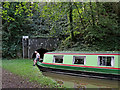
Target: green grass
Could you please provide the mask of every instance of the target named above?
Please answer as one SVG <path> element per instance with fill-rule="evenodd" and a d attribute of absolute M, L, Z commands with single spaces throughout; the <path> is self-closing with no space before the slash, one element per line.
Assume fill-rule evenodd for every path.
<path fill-rule="evenodd" d="M 29 81 L 40 83 L 41 87 L 56 88 L 60 88 L 60 85 L 50 78 L 46 77 L 42 74 L 42 71 L 41 73 L 37 66 L 33 66 L 35 67 L 31 66 L 33 65 L 33 61 L 29 59 L 14 59 L 12 60 L 2 60 L 2 68 L 7 70 L 15 74 L 23 77 L 29 79 Z"/>

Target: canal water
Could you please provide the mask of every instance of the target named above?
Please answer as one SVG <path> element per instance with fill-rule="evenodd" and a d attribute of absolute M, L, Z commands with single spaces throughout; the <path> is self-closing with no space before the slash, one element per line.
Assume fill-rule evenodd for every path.
<path fill-rule="evenodd" d="M 73 76 L 69 75 L 59 74 L 48 72 L 43 72 L 43 76 L 44 75 L 51 78 L 57 82 L 61 85 L 63 85 L 68 88 L 119 88 L 120 82 L 120 81 L 112 80 L 101 79 L 93 78 L 83 77 L 77 76 Z"/>

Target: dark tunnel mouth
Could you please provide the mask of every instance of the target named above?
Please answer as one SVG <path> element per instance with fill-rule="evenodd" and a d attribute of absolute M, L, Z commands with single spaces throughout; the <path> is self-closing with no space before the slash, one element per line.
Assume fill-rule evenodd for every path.
<path fill-rule="evenodd" d="M 41 49 L 34 50 L 36 51 L 40 54 L 40 58 L 43 59 L 45 53 L 49 51 L 48 50 L 43 48 L 39 48 Z M 36 56 L 37 55 L 33 52 L 32 58 L 34 59 Z"/>

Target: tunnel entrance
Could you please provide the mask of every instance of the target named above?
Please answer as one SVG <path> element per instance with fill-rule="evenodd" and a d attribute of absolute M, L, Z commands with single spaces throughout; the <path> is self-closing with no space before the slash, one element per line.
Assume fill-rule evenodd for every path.
<path fill-rule="evenodd" d="M 40 58 L 43 59 L 45 53 L 49 51 L 48 50 L 43 48 L 38 49 L 36 51 L 40 54 Z M 35 52 L 34 54 L 33 52 L 32 58 L 34 59 L 36 56 Z"/>

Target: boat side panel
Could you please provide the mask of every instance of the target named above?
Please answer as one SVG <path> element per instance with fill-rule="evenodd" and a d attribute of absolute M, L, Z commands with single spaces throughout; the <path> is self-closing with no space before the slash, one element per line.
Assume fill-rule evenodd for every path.
<path fill-rule="evenodd" d="M 101 68 L 104 67 L 108 67 L 109 68 L 110 66 L 99 66 L 98 63 L 98 56 L 114 56 L 114 66 L 110 68 L 120 68 L 120 63 L 119 65 L 120 61 L 120 55 L 64 55 L 63 54 L 64 58 L 63 64 L 74 65 L 76 64 L 73 64 L 73 56 L 86 56 L 86 64 L 82 66 L 94 66 L 99 68 L 93 68 L 83 67 L 68 66 L 55 65 L 49 64 L 40 64 L 45 67 L 56 68 L 60 69 L 75 70 L 85 71 L 92 72 L 107 73 L 110 74 L 108 73 L 113 74 L 120 74 L 120 70 L 115 69 L 107 69 Z M 43 62 L 48 63 L 53 63 L 53 56 L 57 54 L 46 54 L 45 53 Z M 98 67 L 102 67 L 100 68 Z"/>
<path fill-rule="evenodd" d="M 45 53 L 43 62 L 52 63 L 53 63 L 53 55 L 51 54 L 46 54 Z"/>
<path fill-rule="evenodd" d="M 66 64 L 71 64 L 69 65 L 73 64 L 73 55 L 64 55 L 64 58 L 63 63 Z"/>
<path fill-rule="evenodd" d="M 86 58 L 85 62 L 86 62 L 85 66 L 91 66 L 104 67 L 111 67 L 109 66 L 99 66 L 98 63 L 98 56 L 114 56 L 114 66 L 112 67 L 116 68 L 120 68 L 120 63 L 119 65 L 120 61 L 120 54 L 119 56 L 117 55 L 63 55 L 64 57 L 63 64 L 67 64 L 74 65 L 73 62 L 73 56 L 86 56 Z M 49 63 L 53 63 L 53 56 L 55 55 L 51 54 L 46 54 L 45 53 L 43 62 Z"/>
<path fill-rule="evenodd" d="M 119 61 L 120 61 L 118 58 L 118 55 L 115 55 L 114 58 L 114 67 L 116 68 L 120 68 L 118 63 L 120 63 Z"/>
<path fill-rule="evenodd" d="M 113 66 L 114 68 L 120 68 L 118 63 L 120 63 L 120 60 L 118 60 L 118 55 L 86 55 L 86 66 L 97 66 L 97 67 L 111 67 L 111 66 L 99 66 L 99 64 L 98 64 L 98 56 L 114 56 L 114 60 L 113 63 L 114 63 L 114 66 Z M 120 58 L 119 58 L 120 59 Z M 118 62 L 119 61 L 119 62 Z"/>
<path fill-rule="evenodd" d="M 64 55 L 64 63 L 63 64 L 70 64 L 70 65 L 75 65 L 75 64 L 73 64 L 73 56 L 86 56 L 85 62 L 86 63 L 85 66 L 110 67 L 110 66 L 99 66 L 99 64 L 98 64 L 98 56 L 114 56 L 114 66 L 113 66 L 114 68 L 120 68 L 119 66 L 120 66 L 118 63 L 120 63 L 120 60 L 119 60 L 120 58 L 118 58 L 118 55 Z M 120 56 L 120 55 L 119 56 Z M 118 61 L 119 61 L 119 62 Z M 47 63 L 47 62 L 46 63 Z M 78 64 L 79 65 L 79 64 Z"/>
<path fill-rule="evenodd" d="M 97 66 L 98 64 L 98 59 L 97 55 L 86 55 L 86 66 Z"/>
<path fill-rule="evenodd" d="M 120 69 L 120 55 L 118 55 L 118 60 L 117 58 L 118 62 L 116 64 Z"/>

